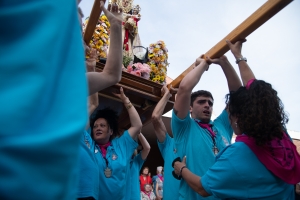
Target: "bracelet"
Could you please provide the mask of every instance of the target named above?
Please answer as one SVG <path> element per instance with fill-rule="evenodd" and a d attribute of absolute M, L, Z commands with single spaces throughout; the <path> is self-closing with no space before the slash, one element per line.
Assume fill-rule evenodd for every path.
<path fill-rule="evenodd" d="M 181 167 L 180 170 L 179 176 L 182 177 L 182 171 L 185 167 L 186 169 L 186 165 L 185 165 Z"/>
<path fill-rule="evenodd" d="M 130 102 L 129 104 L 125 106 L 127 110 L 131 108 L 132 106 L 132 104 Z"/>
<path fill-rule="evenodd" d="M 124 104 L 131 104 L 130 100 L 128 103 L 124 102 Z"/>
<path fill-rule="evenodd" d="M 247 58 L 246 57 L 242 57 L 237 59 L 236 58 L 236 63 L 237 65 L 240 61 L 244 61 L 247 62 Z"/>

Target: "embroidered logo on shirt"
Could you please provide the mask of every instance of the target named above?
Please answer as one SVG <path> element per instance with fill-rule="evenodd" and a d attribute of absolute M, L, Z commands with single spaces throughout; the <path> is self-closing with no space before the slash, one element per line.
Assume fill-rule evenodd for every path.
<path fill-rule="evenodd" d="M 115 154 L 112 155 L 112 160 L 115 160 L 119 157 Z"/>
<path fill-rule="evenodd" d="M 98 153 L 98 149 L 95 149 L 95 154 Z"/>
<path fill-rule="evenodd" d="M 90 144 L 88 140 L 85 140 L 85 143 L 90 150 Z"/>
<path fill-rule="evenodd" d="M 228 146 L 229 144 L 228 140 L 223 136 L 222 135 L 222 139 L 225 145 Z"/>

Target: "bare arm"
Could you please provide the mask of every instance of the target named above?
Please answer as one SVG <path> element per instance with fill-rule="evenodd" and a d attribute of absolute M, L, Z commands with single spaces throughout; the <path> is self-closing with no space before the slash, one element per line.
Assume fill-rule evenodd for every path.
<path fill-rule="evenodd" d="M 183 179 L 184 179 L 193 190 L 199 194 L 204 197 L 210 196 L 211 195 L 207 193 L 203 187 L 201 181 L 201 177 L 194 174 L 187 168 L 183 168 L 181 167 L 186 166 L 186 157 L 185 155 L 182 162 L 175 162 L 174 166 L 174 170 L 177 175 L 181 175 Z M 180 173 L 181 170 L 181 174 Z"/>
<path fill-rule="evenodd" d="M 113 94 L 121 99 L 125 106 L 129 115 L 130 120 L 131 124 L 131 126 L 128 130 L 129 133 L 131 137 L 135 140 L 137 139 L 137 135 L 139 134 L 142 127 L 142 123 L 139 115 L 135 108 L 131 103 L 128 97 L 124 95 L 123 89 L 124 88 L 120 87 L 120 94 L 113 93 Z"/>
<path fill-rule="evenodd" d="M 121 78 L 122 68 L 122 58 L 123 60 L 122 53 L 122 12 L 118 12 L 118 6 L 115 4 L 109 5 L 108 10 L 104 7 L 104 4 L 101 0 L 100 6 L 103 11 L 107 17 L 110 23 L 110 51 L 107 58 L 106 64 L 102 72 L 102 73 L 93 72 L 87 73 L 88 82 L 89 86 L 89 95 L 99 91 L 103 89 L 111 86 L 119 82 Z"/>
<path fill-rule="evenodd" d="M 226 77 L 228 85 L 229 91 L 235 91 L 240 87 L 242 86 L 241 82 L 236 72 L 233 67 L 230 63 L 225 55 L 224 55 L 219 58 L 213 59 L 207 58 L 209 62 L 220 65 Z"/>
<path fill-rule="evenodd" d="M 166 105 L 169 99 L 172 95 L 171 96 L 170 92 L 166 86 L 164 85 L 161 90 L 163 96 L 159 102 L 157 104 L 152 114 L 152 121 L 154 129 L 154 131 L 159 142 L 161 143 L 165 141 L 167 131 L 165 126 L 162 120 L 162 115 Z"/>
<path fill-rule="evenodd" d="M 150 145 L 147 140 L 143 135 L 141 132 L 138 136 L 139 141 L 140 141 L 143 148 L 143 150 L 141 152 L 141 156 L 144 161 L 147 157 L 149 153 L 151 148 Z"/>
<path fill-rule="evenodd" d="M 182 119 L 186 116 L 189 111 L 190 105 L 190 96 L 193 89 L 199 81 L 202 75 L 208 67 L 208 66 L 207 62 L 199 57 L 196 61 L 195 64 L 195 68 L 188 73 L 183 79 L 180 84 L 174 106 L 174 111 L 178 118 Z"/>
<path fill-rule="evenodd" d="M 300 187 L 299 183 L 297 184 L 296 185 L 296 190 L 295 190 L 298 195 L 300 195 Z"/>
<path fill-rule="evenodd" d="M 97 108 L 99 104 L 98 97 L 98 92 L 97 92 L 93 94 L 91 94 L 88 98 L 88 111 L 89 117 L 93 112 L 96 108 Z M 94 49 L 92 49 L 90 55 L 90 59 L 89 57 L 86 61 L 86 68 L 87 72 L 95 72 L 96 63 L 96 59 L 97 55 L 96 54 L 96 50 Z M 88 129 L 90 125 L 88 120 L 86 127 L 86 131 Z"/>
<path fill-rule="evenodd" d="M 248 65 L 246 61 L 240 61 L 238 64 L 240 72 L 240 73 L 242 80 L 244 86 L 246 86 L 247 82 L 252 79 L 256 79 L 255 78 L 254 74 L 251 69 Z M 236 59 L 241 58 L 243 57 L 241 52 L 242 48 L 242 43 L 246 41 L 247 40 L 241 41 L 237 41 L 237 42 L 233 44 L 228 40 L 226 41 L 232 53 Z"/>

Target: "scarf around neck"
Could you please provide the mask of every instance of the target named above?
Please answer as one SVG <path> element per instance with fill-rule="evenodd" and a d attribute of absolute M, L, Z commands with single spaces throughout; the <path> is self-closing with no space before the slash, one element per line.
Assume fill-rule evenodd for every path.
<path fill-rule="evenodd" d="M 142 192 L 148 196 L 150 200 L 151 200 L 151 190 L 150 192 L 142 191 Z"/>
<path fill-rule="evenodd" d="M 164 180 L 164 176 L 163 178 L 162 174 L 157 174 L 158 178 L 163 182 Z"/>
<path fill-rule="evenodd" d="M 216 136 L 217 135 L 213 132 L 212 128 L 212 124 L 206 123 L 201 122 L 200 120 L 194 119 L 195 121 L 200 127 L 205 129 L 208 130 L 212 138 L 215 138 Z"/>
<path fill-rule="evenodd" d="M 110 140 L 109 142 L 103 145 L 98 144 L 98 146 L 99 146 L 103 157 L 105 158 L 106 156 L 108 146 L 112 145 L 111 144 Z"/>
<path fill-rule="evenodd" d="M 236 142 L 244 142 L 252 151 L 263 165 L 276 176 L 283 180 L 285 182 L 289 184 L 297 184 L 300 180 L 300 156 L 296 149 L 296 147 L 291 141 L 287 134 L 283 132 L 283 138 L 281 139 L 276 138 L 266 144 L 262 146 L 256 146 L 255 139 L 244 134 L 236 136 Z"/>

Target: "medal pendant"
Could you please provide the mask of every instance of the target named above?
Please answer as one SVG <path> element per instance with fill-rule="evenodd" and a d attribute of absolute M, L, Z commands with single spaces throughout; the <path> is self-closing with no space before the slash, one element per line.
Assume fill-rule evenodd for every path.
<path fill-rule="evenodd" d="M 111 169 L 107 167 L 104 171 L 105 176 L 106 178 L 110 178 L 112 173 Z"/>
<path fill-rule="evenodd" d="M 214 155 L 217 155 L 219 152 L 217 147 L 213 147 L 213 151 Z"/>

